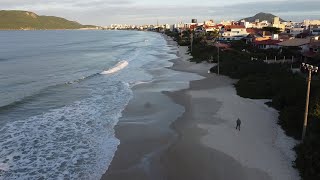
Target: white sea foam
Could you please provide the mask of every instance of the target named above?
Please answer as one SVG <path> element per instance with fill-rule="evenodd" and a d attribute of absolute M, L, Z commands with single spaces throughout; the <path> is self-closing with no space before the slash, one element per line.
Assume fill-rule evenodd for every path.
<path fill-rule="evenodd" d="M 40 115 L 34 116 L 24 120 L 7 123 L 4 127 L 0 129 L 0 145 L 1 149 L 0 154 L 0 178 L 9 179 L 83 179 L 87 180 L 94 179 L 99 179 L 109 166 L 113 158 L 115 152 L 120 142 L 114 135 L 114 127 L 117 123 L 122 111 L 132 95 L 127 83 L 121 83 L 106 89 L 101 89 L 97 90 L 93 93 L 92 97 L 75 103 Z"/>
<path fill-rule="evenodd" d="M 128 62 L 124 60 L 125 61 L 122 61 L 118 62 L 115 66 L 108 70 L 102 72 L 101 74 L 112 74 L 119 71 L 127 66 L 128 66 L 129 63 Z"/>

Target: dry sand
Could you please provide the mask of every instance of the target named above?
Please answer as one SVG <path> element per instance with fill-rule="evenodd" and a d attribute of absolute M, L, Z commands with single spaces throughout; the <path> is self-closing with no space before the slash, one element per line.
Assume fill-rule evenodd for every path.
<path fill-rule="evenodd" d="M 129 104 L 124 113 L 124 117 L 120 121 L 116 129 L 116 134 L 121 142 L 112 164 L 102 179 L 112 179 L 121 180 L 132 179 L 142 180 L 146 179 L 155 180 L 159 179 L 182 180 L 265 180 L 277 179 L 286 180 L 294 180 L 299 179 L 297 171 L 290 166 L 295 154 L 291 149 L 296 142 L 286 136 L 276 123 L 278 114 L 275 110 L 266 106 L 263 100 L 255 100 L 245 99 L 237 96 L 233 85 L 236 81 L 224 76 L 206 73 L 213 64 L 196 64 L 188 62 L 187 47 L 178 47 L 180 59 L 174 60 L 173 70 L 198 74 L 207 78 L 192 77 L 199 80 L 192 81 L 187 89 L 171 92 L 158 93 L 159 87 L 169 87 L 186 83 L 182 80 L 178 82 L 169 82 L 159 85 L 159 81 L 135 87 L 135 97 Z M 242 120 L 241 132 L 235 130 L 235 122 L 238 117 Z M 176 43 L 166 36 L 169 45 L 174 47 Z M 187 75 L 178 73 L 177 77 Z"/>

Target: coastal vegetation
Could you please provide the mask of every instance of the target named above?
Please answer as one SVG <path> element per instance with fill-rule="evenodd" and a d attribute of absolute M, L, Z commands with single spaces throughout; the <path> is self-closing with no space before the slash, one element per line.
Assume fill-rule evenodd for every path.
<path fill-rule="evenodd" d="M 77 22 L 68 20 L 63 18 L 52 16 L 40 16 L 32 12 L 25 11 L 9 10 L 1 10 L 0 13 L 0 29 L 5 30 L 35 30 L 56 29 L 71 29 L 90 28 L 94 28 L 97 26 L 87 25 L 83 25 Z"/>
<path fill-rule="evenodd" d="M 299 53 L 298 49 L 292 48 L 284 49 L 281 51 L 272 49 L 266 50 L 258 49 L 242 41 L 235 41 L 229 44 L 231 48 L 224 48 L 219 50 L 220 68 L 220 73 L 235 79 L 240 79 L 235 85 L 238 95 L 242 97 L 254 99 L 272 99 L 267 104 L 279 111 L 279 117 L 278 124 L 285 130 L 286 134 L 300 141 L 305 110 L 306 88 L 306 74 L 300 73 L 293 73 L 291 70 L 291 64 L 268 64 L 261 61 L 267 56 L 272 56 L 277 55 L 291 57 L 299 57 Z M 299 144 L 294 148 L 297 154 L 297 158 L 293 164 L 299 171 L 303 180 L 311 180 L 320 179 L 320 121 L 320 78 L 319 74 L 315 74 L 312 81 L 308 121 L 308 127 L 305 141 Z M 204 61 L 217 62 L 218 49 L 206 40 L 205 36 L 199 37 L 194 37 L 191 54 L 194 58 L 190 60 L 198 63 Z M 180 37 L 178 32 L 169 34 L 181 45 L 190 43 L 189 38 Z M 320 59 L 315 58 L 311 60 L 314 63 L 320 63 Z M 217 72 L 217 66 L 211 68 L 211 72 Z M 251 57 L 256 57 L 261 60 L 251 60 Z M 292 67 L 300 67 L 299 62 Z"/>

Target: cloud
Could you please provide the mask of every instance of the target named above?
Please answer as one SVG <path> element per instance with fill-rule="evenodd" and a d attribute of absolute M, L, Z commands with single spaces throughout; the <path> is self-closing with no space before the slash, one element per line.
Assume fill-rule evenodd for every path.
<path fill-rule="evenodd" d="M 196 1 L 182 1 L 177 0 L 172 3 L 167 0 L 156 1 L 148 0 L 132 1 L 134 0 L 94 0 L 90 1 L 86 0 L 49 0 L 45 1 L 35 0 L 1 0 L 1 9 L 20 9 L 34 11 L 39 14 L 60 16 L 86 24 L 90 24 L 107 25 L 113 23 L 143 24 L 148 23 L 156 23 L 157 19 L 162 23 L 175 23 L 179 21 L 184 21 L 188 22 L 193 18 L 197 18 L 201 21 L 207 19 L 221 20 L 226 19 L 231 19 L 238 20 L 245 17 L 251 16 L 259 12 L 264 12 L 273 13 L 280 16 L 285 19 L 292 20 L 301 20 L 304 18 L 315 18 L 319 17 L 320 12 L 318 8 L 320 5 L 320 0 L 309 0 L 305 1 L 301 0 L 266 1 L 248 2 L 244 0 L 230 0 L 231 5 L 222 5 L 213 0 L 204 0 L 200 2 Z M 185 2 L 192 2 L 191 4 Z"/>
<path fill-rule="evenodd" d="M 36 0 L 27 0 L 29 1 L 21 0 L 1 0 L 1 5 L 0 7 L 3 9 L 30 9 L 37 10 L 58 9 L 62 9 L 77 10 L 81 9 L 82 10 L 87 10 L 91 8 L 95 8 L 100 9 L 106 7 L 111 7 L 127 5 L 132 4 L 132 1 L 126 0 L 91 0 L 92 1 L 84 0 L 48 0 L 44 1 Z"/>

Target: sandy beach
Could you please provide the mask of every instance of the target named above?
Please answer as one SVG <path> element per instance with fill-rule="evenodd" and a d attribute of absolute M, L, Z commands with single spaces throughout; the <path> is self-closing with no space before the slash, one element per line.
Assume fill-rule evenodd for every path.
<path fill-rule="evenodd" d="M 283 131 L 277 124 L 278 112 L 264 104 L 269 100 L 252 100 L 239 97 L 233 85 L 236 81 L 224 76 L 206 73 L 214 64 L 195 64 L 187 61 L 190 57 L 187 53 L 187 47 L 177 47 L 174 41 L 164 35 L 170 47 L 177 49 L 178 59 L 173 60 L 173 66 L 162 71 L 169 76 L 161 77 L 149 83 L 142 84 L 134 87 L 134 97 L 126 108 L 120 121 L 116 128 L 116 136 L 121 142 L 110 167 L 102 179 L 110 180 L 115 179 L 120 180 L 124 179 L 137 180 L 151 179 L 190 180 L 258 180 L 299 180 L 299 174 L 292 166 L 292 162 L 295 158 L 295 154 L 292 149 L 296 143 L 293 139 L 286 136 Z M 242 120 L 241 131 L 235 130 L 237 117 Z"/>

